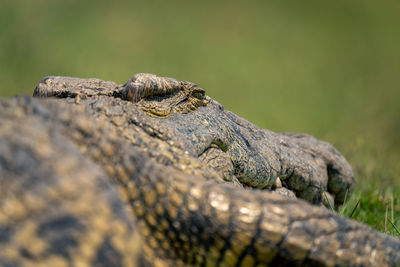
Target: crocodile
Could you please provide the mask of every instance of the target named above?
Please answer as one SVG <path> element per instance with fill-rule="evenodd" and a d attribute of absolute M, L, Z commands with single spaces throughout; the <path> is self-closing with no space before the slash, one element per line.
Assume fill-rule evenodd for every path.
<path fill-rule="evenodd" d="M 0 102 L 0 266 L 273 266 L 277 265 L 312 266 L 392 266 L 400 264 L 400 239 L 378 232 L 363 224 L 343 217 L 324 207 L 333 202 L 337 208 L 354 189 L 354 176 L 350 166 L 342 155 L 331 145 L 306 134 L 276 133 L 258 127 L 231 112 L 224 110 L 223 106 L 206 95 L 204 90 L 195 84 L 149 74 L 136 74 L 124 84 L 92 79 L 52 76 L 42 79 L 35 89 L 33 97 L 18 97 Z"/>

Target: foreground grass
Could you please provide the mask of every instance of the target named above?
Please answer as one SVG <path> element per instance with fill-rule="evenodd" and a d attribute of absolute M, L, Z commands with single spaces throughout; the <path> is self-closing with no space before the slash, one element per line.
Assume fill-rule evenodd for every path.
<path fill-rule="evenodd" d="M 369 225 L 382 232 L 396 236 L 400 238 L 399 223 L 400 217 L 397 215 L 400 209 L 399 204 L 399 199 L 390 194 L 386 199 L 378 190 L 363 191 L 358 189 L 348 201 L 339 209 L 339 213 L 345 216 Z"/>
<path fill-rule="evenodd" d="M 395 236 L 400 238 L 400 189 L 398 177 L 399 166 L 392 162 L 398 159 L 387 154 L 386 157 L 381 157 L 380 152 L 373 148 L 372 144 L 367 144 L 363 142 L 359 142 L 349 147 L 345 153 L 353 168 L 356 178 L 356 187 L 352 195 L 339 210 L 339 213 L 345 216 L 369 225 L 378 230 Z"/>

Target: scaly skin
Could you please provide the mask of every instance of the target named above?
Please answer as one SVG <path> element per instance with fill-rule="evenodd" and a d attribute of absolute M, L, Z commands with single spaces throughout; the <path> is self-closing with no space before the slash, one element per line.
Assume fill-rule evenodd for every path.
<path fill-rule="evenodd" d="M 102 169 L 80 153 L 77 147 L 60 133 L 56 124 L 35 115 L 27 115 L 46 110 L 46 106 L 36 105 L 39 110 L 32 111 L 33 105 L 12 102 L 1 102 L 0 131 L 0 266 L 134 266 L 142 262 L 141 257 L 140 235 L 136 226 L 135 218 L 127 206 L 123 203 L 116 187 Z"/>
<path fill-rule="evenodd" d="M 296 195 L 317 204 L 324 200 L 323 194 L 329 195 L 336 205 L 341 205 L 347 192 L 349 196 L 353 190 L 354 179 L 351 167 L 347 162 L 331 145 L 306 135 L 300 136 L 286 133 L 278 134 L 267 130 L 263 130 L 230 112 L 223 109 L 222 105 L 204 95 L 204 90 L 189 82 L 180 82 L 171 78 L 160 77 L 150 74 L 137 74 L 123 85 L 101 81 L 97 79 L 83 79 L 63 77 L 46 77 L 35 89 L 34 96 L 76 97 L 90 103 L 90 97 L 97 95 L 113 96 L 117 99 L 123 99 L 136 102 L 135 108 L 127 107 L 128 103 L 122 103 L 109 108 L 107 103 L 98 100 L 95 116 L 121 117 L 126 123 L 120 126 L 128 130 L 139 126 L 152 135 L 157 135 L 162 141 L 173 142 L 175 146 L 187 152 L 194 158 L 199 158 L 209 166 L 221 172 L 226 180 L 237 180 L 252 187 L 263 188 L 270 188 L 275 186 L 278 177 L 286 184 L 286 188 L 296 192 Z"/>
<path fill-rule="evenodd" d="M 281 159 L 294 149 L 300 160 L 309 161 L 308 155 L 318 156 L 321 160 L 318 164 L 329 166 L 329 179 L 344 179 L 347 164 L 332 162 L 335 158 L 342 159 L 332 147 L 308 136 L 280 135 L 261 130 L 232 114 L 222 110 L 220 105 L 205 97 L 209 104 L 184 114 L 174 110 L 163 119 L 147 115 L 140 104 L 121 100 L 112 85 L 112 94 L 70 94 L 68 99 L 48 100 L 21 98 L 0 102 L 0 177 L 1 181 L 0 210 L 0 264 L 45 265 L 52 260 L 58 264 L 85 263 L 92 266 L 102 256 L 109 265 L 121 264 L 116 258 L 122 258 L 124 263 L 164 265 L 217 265 L 224 266 L 315 265 L 319 266 L 366 265 L 388 266 L 400 263 L 400 240 L 380 233 L 362 224 L 339 216 L 325 209 L 298 199 L 289 199 L 265 190 L 250 189 L 244 190 L 233 183 L 223 183 L 222 179 L 230 176 L 249 179 L 247 165 L 240 170 L 233 160 L 230 166 L 220 167 L 237 154 L 250 152 L 248 158 L 254 157 L 255 149 L 250 141 L 244 151 L 228 152 L 242 143 L 231 139 L 241 137 L 248 141 L 254 138 L 266 142 L 263 138 L 277 138 L 273 148 L 278 145 L 292 149 L 274 151 Z M 200 124 L 197 120 L 209 118 L 217 110 L 222 117 L 220 126 L 214 126 L 215 120 L 202 121 L 206 127 L 199 129 L 207 138 L 193 132 L 193 127 L 184 132 L 185 120 Z M 58 238 L 69 237 L 69 243 L 52 250 L 50 245 Z M 44 235 L 41 226 L 57 217 L 57 224 L 48 223 L 51 234 Z M 183 125 L 175 130 L 168 130 L 167 125 L 180 125 L 171 123 L 180 118 Z M 217 129 L 234 129 L 236 133 L 216 135 Z M 22 244 L 20 235 L 25 237 L 25 250 L 19 249 Z M 291 158 L 291 162 L 279 161 L 283 164 L 298 163 Z M 35 244 L 42 244 L 42 248 L 35 251 Z M 259 161 L 266 153 L 254 158 Z M 71 218 L 79 223 L 71 224 Z M 233 123 L 230 128 L 223 124 Z M 108 186 L 95 186 L 99 183 Z M 116 233 L 129 233 L 122 236 Z M 45 190 L 52 192 L 46 195 Z"/>

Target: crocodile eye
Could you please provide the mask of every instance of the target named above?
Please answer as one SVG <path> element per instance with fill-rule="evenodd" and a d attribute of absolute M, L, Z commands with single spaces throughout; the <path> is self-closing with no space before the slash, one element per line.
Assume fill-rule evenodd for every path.
<path fill-rule="evenodd" d="M 194 97 L 198 99 L 202 100 L 204 96 L 204 94 L 200 92 L 195 92 L 191 95 Z"/>

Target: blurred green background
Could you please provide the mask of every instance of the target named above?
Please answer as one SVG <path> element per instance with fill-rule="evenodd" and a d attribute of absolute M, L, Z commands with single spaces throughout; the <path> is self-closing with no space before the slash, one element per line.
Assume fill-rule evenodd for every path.
<path fill-rule="evenodd" d="M 393 221 L 399 212 L 400 178 L 400 87 L 400 2 L 395 0 L 279 1 L 122 1 L 1 0 L 0 8 L 0 95 L 4 97 L 31 93 L 41 78 L 48 75 L 58 75 L 99 78 L 123 83 L 136 72 L 148 72 L 194 82 L 205 88 L 207 93 L 231 110 L 261 127 L 277 131 L 306 132 L 333 143 L 349 159 L 355 170 L 359 184 L 355 196 L 362 198 L 370 194 L 365 205 L 374 200 L 383 207 L 390 202 Z"/>

